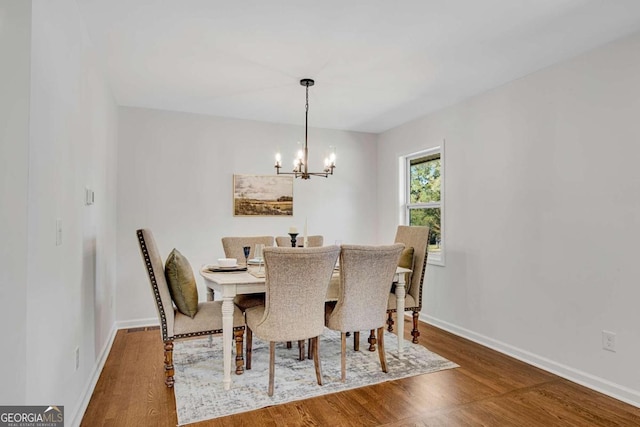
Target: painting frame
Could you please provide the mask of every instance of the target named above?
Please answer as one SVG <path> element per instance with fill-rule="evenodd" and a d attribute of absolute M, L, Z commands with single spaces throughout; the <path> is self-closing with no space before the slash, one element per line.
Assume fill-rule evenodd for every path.
<path fill-rule="evenodd" d="M 293 176 L 267 175 L 233 174 L 233 217 L 270 217 L 293 216 Z"/>

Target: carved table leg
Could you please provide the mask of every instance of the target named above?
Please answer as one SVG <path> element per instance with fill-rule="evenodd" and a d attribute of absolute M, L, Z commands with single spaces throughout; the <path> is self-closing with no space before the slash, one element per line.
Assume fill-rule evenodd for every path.
<path fill-rule="evenodd" d="M 229 390 L 231 386 L 231 361 L 232 353 L 233 331 L 233 317 L 234 309 L 233 296 L 229 297 L 223 297 L 222 311 L 223 329 L 223 386 L 225 390 Z"/>

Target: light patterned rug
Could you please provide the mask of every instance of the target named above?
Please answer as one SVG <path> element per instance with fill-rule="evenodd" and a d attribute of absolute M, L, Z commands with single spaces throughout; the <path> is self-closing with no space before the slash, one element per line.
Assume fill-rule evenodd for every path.
<path fill-rule="evenodd" d="M 345 383 L 340 382 L 340 333 L 326 329 L 320 339 L 320 354 L 324 386 L 319 386 L 316 382 L 313 360 L 299 361 L 296 342 L 290 350 L 282 343 L 276 344 L 275 391 L 272 397 L 267 396 L 269 351 L 268 344 L 254 336 L 253 347 L 252 369 L 239 376 L 232 373 L 232 389 L 225 392 L 222 385 L 222 343 L 220 337 L 214 337 L 210 348 L 208 338 L 178 342 L 174 346 L 175 390 L 178 424 L 182 425 L 303 399 L 383 382 L 457 367 L 456 363 L 451 362 L 421 346 L 406 341 L 402 359 L 397 358 L 397 337 L 385 331 L 385 343 L 388 371 L 387 375 L 381 371 L 377 352 L 369 352 L 366 333 L 361 334 L 360 352 L 353 352 L 353 337 L 348 338 L 347 365 L 347 379 Z"/>

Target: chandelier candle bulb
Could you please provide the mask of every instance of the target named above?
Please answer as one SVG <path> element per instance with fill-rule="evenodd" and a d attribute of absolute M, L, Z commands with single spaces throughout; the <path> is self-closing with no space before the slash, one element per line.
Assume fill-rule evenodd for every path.
<path fill-rule="evenodd" d="M 276 163 L 276 167 L 280 167 L 281 165 L 281 155 L 278 151 L 275 156 Z"/>

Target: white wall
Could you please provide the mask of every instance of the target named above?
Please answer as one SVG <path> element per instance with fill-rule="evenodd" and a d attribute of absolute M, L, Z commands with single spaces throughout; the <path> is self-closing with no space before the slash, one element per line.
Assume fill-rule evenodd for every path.
<path fill-rule="evenodd" d="M 304 138 L 304 126 L 277 125 L 258 122 L 135 108 L 120 108 L 118 162 L 118 259 L 117 320 L 127 322 L 157 317 L 148 280 L 135 238 L 136 228 L 149 227 L 153 232 L 164 259 L 174 246 L 187 257 L 195 269 L 224 255 L 220 240 L 222 236 L 286 235 L 290 226 L 296 225 L 301 232 L 307 217 L 309 234 L 325 235 L 325 244 L 332 244 L 337 240 L 348 242 L 374 243 L 377 239 L 376 190 L 376 144 L 374 135 L 363 133 L 309 129 L 310 158 L 318 161 L 317 169 L 321 167 L 326 146 L 336 145 L 338 157 L 335 175 L 329 178 L 315 177 L 305 181 L 294 181 L 294 217 L 234 217 L 232 207 L 232 188 L 233 174 L 273 174 L 274 154 L 280 146 L 286 166 L 293 158 L 296 142 Z M 206 299 L 205 284 L 196 272 L 201 301 Z"/>
<path fill-rule="evenodd" d="M 0 366 L 4 366 L 2 383 L 9 385 L 0 387 L 0 402 L 4 405 L 25 404 L 26 356 L 27 256 L 27 239 L 28 140 L 29 136 L 29 82 L 31 26 L 31 3 L 8 0 L 0 0 L 0 56 L 2 63 L 0 67 L 0 241 L 0 299 L 4 304 L 0 313 L 0 321 L 4 328 L 3 341 L 6 349 L 0 352 Z"/>
<path fill-rule="evenodd" d="M 115 103 L 94 57 L 75 0 L 59 0 L 54 2 L 42 1 L 33 2 L 32 22 L 29 175 L 27 326 L 27 403 L 32 404 L 63 404 L 68 421 L 77 415 L 95 373 L 101 352 L 108 343 L 115 320 L 115 310 L 112 303 L 115 290 L 115 215 L 117 112 Z M 96 202 L 93 206 L 84 206 L 84 187 L 95 190 Z M 62 246 L 56 246 L 55 226 L 57 217 L 63 221 Z M 80 367 L 75 371 L 75 347 L 80 349 Z"/>
<path fill-rule="evenodd" d="M 439 325 L 555 371 L 640 406 L 640 330 L 638 250 L 640 239 L 640 119 L 640 35 L 635 35 L 545 70 L 380 135 L 378 159 L 380 176 L 378 180 L 379 238 L 391 237 L 397 223 L 398 155 L 437 145 L 446 138 L 446 213 L 446 267 L 429 266 L 424 300 L 423 317 Z M 601 340 L 602 329 L 617 333 L 617 353 L 603 351 Z"/>

